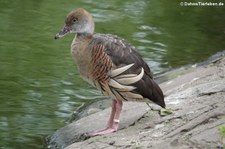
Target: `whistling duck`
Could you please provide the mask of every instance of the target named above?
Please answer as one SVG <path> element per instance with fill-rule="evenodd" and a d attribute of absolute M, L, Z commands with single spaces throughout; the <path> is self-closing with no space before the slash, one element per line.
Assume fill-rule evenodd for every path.
<path fill-rule="evenodd" d="M 73 58 L 82 77 L 98 89 L 102 91 L 103 94 L 112 98 L 112 109 L 108 124 L 106 129 L 101 130 L 90 133 L 91 136 L 101 135 L 117 131 L 119 124 L 119 119 L 122 107 L 124 101 L 153 102 L 165 108 L 164 96 L 160 88 L 153 79 L 153 77 L 149 67 L 144 61 L 141 56 L 137 51 L 137 49 L 125 40 L 115 35 L 107 34 L 94 33 L 95 24 L 91 15 L 91 14 L 82 8 L 78 8 L 67 15 L 64 26 L 59 33 L 56 34 L 55 39 L 62 37 L 70 33 L 76 33 L 71 45 L 71 53 Z"/>

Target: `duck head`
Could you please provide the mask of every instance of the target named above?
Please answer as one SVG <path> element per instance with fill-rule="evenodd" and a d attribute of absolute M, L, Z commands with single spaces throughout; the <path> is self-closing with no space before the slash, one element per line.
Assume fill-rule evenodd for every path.
<path fill-rule="evenodd" d="M 69 33 L 84 34 L 93 34 L 94 32 L 94 22 L 92 17 L 91 14 L 84 9 L 83 8 L 79 8 L 73 11 L 68 14 L 65 20 L 65 24 L 61 31 L 56 34 L 55 39 L 61 38 Z"/>

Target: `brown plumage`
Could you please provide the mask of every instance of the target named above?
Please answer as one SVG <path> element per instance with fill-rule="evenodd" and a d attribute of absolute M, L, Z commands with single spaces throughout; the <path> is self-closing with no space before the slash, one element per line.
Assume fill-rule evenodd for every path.
<path fill-rule="evenodd" d="M 160 88 L 153 79 L 153 76 L 148 66 L 137 51 L 136 48 L 123 39 L 117 36 L 109 34 L 94 34 L 94 22 L 91 15 L 87 11 L 82 8 L 76 10 L 69 13 L 65 21 L 65 24 L 62 30 L 56 34 L 55 39 L 65 36 L 68 33 L 75 33 L 74 39 L 71 45 L 71 52 L 75 62 L 82 77 L 97 88 L 101 90 L 104 95 L 109 96 L 113 98 L 112 112 L 106 129 L 92 133 L 91 135 L 100 135 L 116 131 L 118 128 L 119 118 L 122 107 L 122 101 L 140 101 L 149 102 L 151 101 L 165 108 L 164 96 Z"/>

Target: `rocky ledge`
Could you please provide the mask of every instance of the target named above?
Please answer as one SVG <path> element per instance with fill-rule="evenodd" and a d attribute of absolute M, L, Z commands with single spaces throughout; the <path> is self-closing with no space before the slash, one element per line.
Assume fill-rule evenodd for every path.
<path fill-rule="evenodd" d="M 106 125 L 110 110 L 110 107 L 103 110 L 95 110 L 98 112 L 87 115 L 58 130 L 53 134 L 47 137 L 48 148 L 56 149 L 60 149 L 64 148 L 69 149 L 103 149 L 146 148 L 156 148 L 154 149 L 175 148 L 183 149 L 190 148 L 222 148 L 224 146 L 225 142 L 218 129 L 219 126 L 225 126 L 225 52 L 222 52 L 212 57 L 203 64 L 194 65 L 189 67 L 183 67 L 163 74 L 160 78 L 162 80 L 169 80 L 160 84 L 161 87 L 165 95 L 165 101 L 167 105 L 167 108 L 172 109 L 173 113 L 165 116 L 160 116 L 158 107 L 154 105 L 148 106 L 144 103 L 138 103 L 128 102 L 124 104 L 123 111 L 121 115 L 121 121 L 120 130 L 114 133 L 106 135 L 93 137 L 89 138 L 85 136 L 85 133 L 106 127 Z M 85 113 L 89 113 L 90 107 Z"/>

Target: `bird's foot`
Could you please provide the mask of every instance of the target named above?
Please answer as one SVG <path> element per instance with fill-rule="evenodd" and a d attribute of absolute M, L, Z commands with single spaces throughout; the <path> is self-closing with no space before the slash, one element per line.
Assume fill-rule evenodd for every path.
<path fill-rule="evenodd" d="M 88 136 L 92 136 L 90 137 L 94 136 L 103 135 L 115 132 L 117 131 L 117 128 L 109 127 L 108 128 L 101 130 L 95 131 L 88 134 Z"/>

